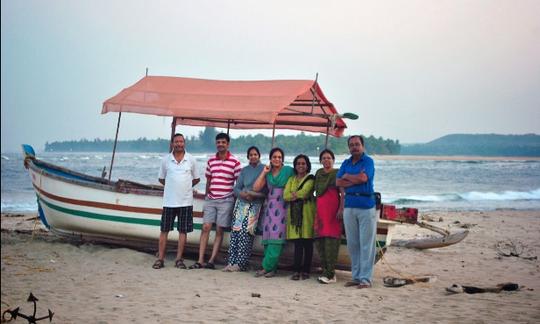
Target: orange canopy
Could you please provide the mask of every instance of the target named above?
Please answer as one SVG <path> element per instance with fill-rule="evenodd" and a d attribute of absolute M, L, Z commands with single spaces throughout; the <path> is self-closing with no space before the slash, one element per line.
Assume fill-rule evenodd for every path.
<path fill-rule="evenodd" d="M 176 125 L 207 126 L 240 129 L 269 129 L 276 128 L 325 133 L 338 137 L 342 135 L 347 124 L 339 117 L 333 104 L 327 100 L 317 82 L 309 80 L 234 81 L 227 81 L 158 76 L 147 76 L 103 103 L 102 114 L 109 112 L 127 112 L 176 117 Z"/>

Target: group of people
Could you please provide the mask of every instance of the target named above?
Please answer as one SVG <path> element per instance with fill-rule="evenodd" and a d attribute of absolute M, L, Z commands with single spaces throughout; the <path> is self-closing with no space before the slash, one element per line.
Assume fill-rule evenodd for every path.
<path fill-rule="evenodd" d="M 255 236 L 260 222 L 264 252 L 262 268 L 255 273 L 256 277 L 273 277 L 276 273 L 280 257 L 287 241 L 294 243 L 294 260 L 292 280 L 304 280 L 310 278 L 314 244 L 318 251 L 322 272 L 318 279 L 321 284 L 336 283 L 335 269 L 344 225 L 348 250 L 351 261 L 352 280 L 346 283 L 347 287 L 369 288 L 372 284 L 371 280 L 376 251 L 375 246 L 377 220 L 373 187 L 374 162 L 364 151 L 364 140 L 360 135 L 349 136 L 348 143 L 351 156 L 343 162 L 339 169 L 334 169 L 335 155 L 330 149 L 324 149 L 318 157 L 322 167 L 311 175 L 311 162 L 308 156 L 301 154 L 294 158 L 293 168 L 284 164 L 285 154 L 281 148 L 275 147 L 269 153 L 270 165 L 262 165 L 260 150 L 254 145 L 247 150 L 248 165 L 242 168 L 239 159 L 229 152 L 230 139 L 227 134 L 221 133 L 216 136 L 217 153 L 208 159 L 206 166 L 206 188 L 198 260 L 188 269 L 215 269 L 215 260 L 222 244 L 224 229 L 230 228 L 229 254 L 225 272 L 247 271 Z M 185 140 L 182 134 L 175 134 L 172 143 L 172 152 L 163 158 L 159 174 L 159 181 L 164 185 L 163 206 L 161 221 L 158 258 L 152 268 L 163 268 L 168 232 L 173 230 L 176 217 L 179 234 L 178 249 L 175 266 L 187 270 L 183 257 L 187 233 L 193 232 L 193 186 L 200 182 L 199 173 L 195 159 L 185 149 Z M 210 233 L 215 223 L 215 236 L 210 257 L 205 263 L 205 254 Z"/>

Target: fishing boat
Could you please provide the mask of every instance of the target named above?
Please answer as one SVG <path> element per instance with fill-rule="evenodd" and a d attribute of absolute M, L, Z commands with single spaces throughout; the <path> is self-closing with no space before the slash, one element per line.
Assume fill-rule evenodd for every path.
<path fill-rule="evenodd" d="M 52 233 L 85 241 L 111 243 L 138 248 L 157 249 L 162 205 L 163 187 L 159 185 L 145 184 L 123 179 L 111 180 L 121 114 L 127 112 L 172 117 L 171 136 L 175 133 L 176 125 L 204 126 L 241 129 L 273 129 L 272 147 L 275 129 L 289 129 L 326 134 L 326 144 L 329 136 L 342 136 L 346 125 L 343 118 L 355 118 L 352 114 L 339 114 L 334 106 L 324 95 L 316 80 L 230 81 L 223 81 L 148 75 L 103 103 L 102 113 L 118 112 L 118 120 L 114 147 L 108 177 L 103 173 L 101 177 L 84 174 L 38 159 L 32 146 L 23 145 L 24 161 L 37 196 L 40 220 Z M 188 235 L 186 249 L 198 250 L 202 222 L 204 194 L 194 193 L 194 232 Z M 382 218 L 378 221 L 376 244 L 380 252 L 391 243 L 393 227 L 401 222 Z M 346 247 L 341 247 L 337 267 L 344 269 L 351 268 Z M 262 237 L 259 232 L 254 243 L 253 255 L 263 255 Z M 286 247 L 283 256 L 284 263 L 292 260 L 293 247 Z M 169 245 L 176 246 L 177 235 L 169 235 Z M 227 252 L 229 239 L 226 232 L 222 252 Z M 208 245 L 211 250 L 213 239 L 213 232 Z M 344 238 L 341 244 L 347 244 Z"/>

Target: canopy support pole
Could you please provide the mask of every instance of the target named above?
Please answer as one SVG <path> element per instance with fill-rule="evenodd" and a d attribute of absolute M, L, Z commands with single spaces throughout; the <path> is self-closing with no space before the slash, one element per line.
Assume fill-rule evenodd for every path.
<path fill-rule="evenodd" d="M 112 174 L 112 170 L 115 154 L 115 152 L 117 144 L 119 129 L 121 118 L 121 116 L 122 112 L 119 112 L 117 124 L 117 126 L 115 138 L 112 155 L 110 167 L 109 172 L 108 181 L 110 182 Z"/>
<path fill-rule="evenodd" d="M 325 149 L 329 148 L 328 147 L 329 132 L 330 126 L 330 121 L 329 119 L 326 131 L 325 144 Z"/>
<path fill-rule="evenodd" d="M 312 99 L 311 114 L 313 114 L 314 110 L 315 103 L 316 99 L 316 95 L 314 90 L 313 87 L 310 89 L 313 97 Z M 317 71 L 316 76 L 314 84 L 316 84 L 318 81 L 318 73 Z"/>
<path fill-rule="evenodd" d="M 171 132 L 170 143 L 169 152 L 171 152 L 172 151 L 173 139 L 174 136 L 176 131 L 176 123 L 177 117 L 173 117 L 171 125 Z"/>
<path fill-rule="evenodd" d="M 227 135 L 229 135 L 231 121 L 229 118 L 227 121 Z"/>
<path fill-rule="evenodd" d="M 275 120 L 273 124 L 272 135 L 272 143 L 271 148 L 272 148 L 276 147 L 274 146 L 275 142 Z"/>

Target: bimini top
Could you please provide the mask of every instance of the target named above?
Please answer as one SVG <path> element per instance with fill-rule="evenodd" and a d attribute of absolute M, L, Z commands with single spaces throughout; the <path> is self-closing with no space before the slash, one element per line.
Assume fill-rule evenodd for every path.
<path fill-rule="evenodd" d="M 232 81 L 227 81 L 158 76 L 147 76 L 103 103 L 102 114 L 109 112 L 126 112 L 175 117 L 177 125 L 207 126 L 238 129 L 270 129 L 274 128 L 326 133 L 338 137 L 342 136 L 346 125 L 331 102 L 327 100 L 317 82 L 309 80 Z"/>

